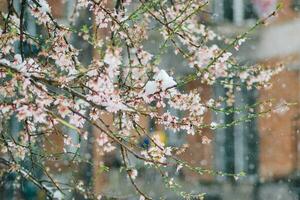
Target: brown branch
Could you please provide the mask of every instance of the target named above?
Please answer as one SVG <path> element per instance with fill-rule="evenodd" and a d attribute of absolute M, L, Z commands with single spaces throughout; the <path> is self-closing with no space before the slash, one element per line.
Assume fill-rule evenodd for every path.
<path fill-rule="evenodd" d="M 22 59 L 23 62 L 24 60 L 24 43 L 23 39 L 24 41 L 23 35 L 24 37 L 24 17 L 26 6 L 27 0 L 22 0 L 21 5 L 20 21 L 19 29 L 20 31 L 20 37 L 19 35 L 20 43 L 20 52 Z"/>

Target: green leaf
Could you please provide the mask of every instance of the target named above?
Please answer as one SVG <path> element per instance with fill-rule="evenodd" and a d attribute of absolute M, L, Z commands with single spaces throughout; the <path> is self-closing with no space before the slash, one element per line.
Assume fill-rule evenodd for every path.
<path fill-rule="evenodd" d="M 88 25 L 83 25 L 81 29 L 82 32 L 87 33 L 89 32 L 89 28 Z"/>
<path fill-rule="evenodd" d="M 109 167 L 108 167 L 104 165 L 100 165 L 99 168 L 99 173 L 108 172 L 110 170 Z"/>
<path fill-rule="evenodd" d="M 283 8 L 284 6 L 283 2 L 281 1 L 277 3 L 276 10 L 279 10 Z"/>

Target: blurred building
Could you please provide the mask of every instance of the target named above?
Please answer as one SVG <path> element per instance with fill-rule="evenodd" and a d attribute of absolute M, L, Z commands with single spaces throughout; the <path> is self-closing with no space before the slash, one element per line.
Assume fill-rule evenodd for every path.
<path fill-rule="evenodd" d="M 283 63 L 286 67 L 285 71 L 276 76 L 272 80 L 273 87 L 269 90 L 255 91 L 248 91 L 243 88 L 241 92 L 235 91 L 236 101 L 233 107 L 238 107 L 271 98 L 278 102 L 282 100 L 299 104 L 291 107 L 286 113 L 279 114 L 274 112 L 270 117 L 264 117 L 248 122 L 242 123 L 234 127 L 223 130 L 217 130 L 214 134 L 214 144 L 212 151 L 213 159 L 206 163 L 213 163 L 214 168 L 230 173 L 238 173 L 243 170 L 248 176 L 235 182 L 227 178 L 217 178 L 207 184 L 204 190 L 211 187 L 211 193 L 207 192 L 212 199 L 260 199 L 264 200 L 269 199 L 300 199 L 299 180 L 299 157 L 300 109 L 299 105 L 300 101 L 300 21 L 298 9 L 300 1 L 284 0 L 282 9 L 276 18 L 270 20 L 266 26 L 261 27 L 249 36 L 246 43 L 237 54 L 240 64 L 248 64 L 261 63 L 271 67 Z M 278 1 L 274 0 L 251 1 L 243 0 L 224 0 L 222 1 L 213 1 L 212 6 L 215 18 L 217 32 L 229 36 L 235 36 L 247 30 L 260 17 L 265 17 L 265 12 L 269 13 L 276 8 Z M 232 116 L 216 116 L 217 120 L 228 122 L 242 117 L 248 113 L 239 113 Z M 222 95 L 224 89 L 216 87 L 214 91 L 214 95 Z M 195 153 L 194 160 L 198 160 L 199 154 Z M 210 147 L 202 147 L 203 151 Z"/>
<path fill-rule="evenodd" d="M 247 176 L 237 181 L 230 178 L 222 177 L 200 176 L 185 169 L 180 175 L 183 188 L 191 191 L 207 193 L 207 200 L 291 200 L 300 199 L 300 105 L 295 105 L 283 114 L 272 113 L 271 117 L 265 117 L 240 124 L 226 129 L 218 130 L 214 133 L 210 130 L 204 130 L 204 134 L 214 141 L 210 144 L 202 144 L 200 136 L 186 137 L 172 134 L 160 127 L 153 127 L 150 120 L 144 119 L 144 126 L 149 127 L 149 131 L 164 135 L 167 143 L 175 145 L 189 143 L 191 148 L 182 155 L 184 159 L 188 160 L 194 165 L 230 173 L 246 172 Z M 236 55 L 241 64 L 249 64 L 260 63 L 271 66 L 275 65 L 281 62 L 286 66 L 286 70 L 272 79 L 273 89 L 260 91 L 253 90 L 249 91 L 244 88 L 234 94 L 238 97 L 233 107 L 240 107 L 247 104 L 252 104 L 260 100 L 272 98 L 300 104 L 300 14 L 298 10 L 300 6 L 300 0 L 283 0 L 283 8 L 277 17 L 266 26 L 261 27 L 248 37 L 247 41 Z M 217 33 L 230 37 L 233 37 L 247 30 L 255 23 L 257 19 L 276 7 L 276 0 L 210 0 L 210 8 L 213 13 L 210 22 Z M 96 168 L 81 165 L 86 182 L 93 182 L 95 192 L 106 191 L 112 194 L 124 193 L 129 195 L 133 190 L 125 178 L 120 177 L 118 169 L 110 171 L 108 175 L 99 174 Z M 140 174 L 144 174 L 136 181 L 148 190 L 154 188 L 149 192 L 157 197 L 166 192 L 161 185 L 161 180 L 154 172 L 141 169 Z M 102 156 L 97 149 L 86 144 L 86 150 L 92 158 L 96 166 L 103 162 L 109 166 L 120 166 L 120 158 L 113 155 L 108 157 Z M 222 96 L 226 92 L 220 85 L 210 88 L 202 86 L 196 81 L 187 86 L 187 89 L 198 89 L 202 91 L 203 98 L 213 96 Z M 65 20 L 68 15 L 71 0 L 64 4 L 58 0 L 49 0 L 54 14 L 61 21 Z M 208 121 L 215 120 L 229 123 L 248 114 L 242 113 L 226 115 L 211 113 L 206 120 Z M 170 66 L 178 66 L 178 59 L 170 54 L 163 62 Z M 27 26 L 31 33 L 37 32 L 34 22 L 29 20 Z M 17 122 L 12 121 L 13 132 L 17 132 L 18 126 Z M 6 1 L 0 0 L 0 9 L 4 10 Z M 168 199 L 177 199 L 171 193 Z M 63 138 L 54 137 L 53 140 L 59 141 Z M 78 28 L 82 24 L 87 22 L 78 22 Z M 90 48 L 88 45 L 80 48 Z M 91 50 L 90 58 L 94 56 Z M 151 47 L 151 40 L 147 46 Z M 96 130 L 93 135 L 97 137 Z M 176 70 L 181 73 L 185 71 Z M 111 120 L 108 115 L 107 120 Z"/>

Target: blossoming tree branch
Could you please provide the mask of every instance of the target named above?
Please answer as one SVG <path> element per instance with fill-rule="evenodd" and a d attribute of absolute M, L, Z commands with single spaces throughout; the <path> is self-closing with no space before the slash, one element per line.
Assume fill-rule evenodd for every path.
<path fill-rule="evenodd" d="M 124 171 L 140 199 L 152 199 L 152 197 L 140 188 L 136 181 L 138 170 L 132 163 L 132 159 L 138 160 L 148 167 L 155 169 L 165 182 L 166 187 L 184 198 L 200 197 L 204 194 L 191 194 L 187 191 L 182 191 L 180 187 L 174 180 L 174 176 L 166 171 L 171 168 L 179 170 L 183 168 L 202 174 L 239 177 L 245 174 L 229 174 L 192 165 L 179 156 L 189 146 L 168 146 L 141 124 L 141 117 L 147 117 L 166 130 L 171 130 L 176 134 L 181 131 L 188 135 L 201 135 L 203 143 L 209 143 L 210 139 L 202 134 L 205 128 L 215 129 L 228 127 L 269 113 L 276 108 L 268 101 L 233 109 L 225 109 L 221 107 L 222 102 L 232 106 L 235 100 L 234 90 L 245 86 L 249 89 L 270 87 L 269 82 L 272 76 L 280 71 L 281 67 L 266 68 L 260 65 L 248 66 L 241 66 L 232 55 L 242 44 L 253 30 L 265 24 L 267 20 L 275 15 L 279 7 L 265 18 L 259 20 L 249 30 L 232 39 L 226 39 L 213 32 L 201 19 L 201 15 L 209 15 L 206 10 L 209 2 L 202 0 L 141 0 L 137 1 L 123 0 L 110 1 L 102 0 L 73 0 L 72 13 L 67 21 L 62 23 L 52 15 L 51 8 L 46 0 L 8 0 L 6 12 L 1 12 L 0 41 L 1 50 L 0 55 L 0 123 L 0 163 L 2 176 L 14 172 L 36 185 L 50 199 L 64 199 L 64 194 L 72 192 L 82 193 L 86 198 L 99 199 L 107 194 L 95 195 L 89 185 L 82 185 L 76 176 L 68 183 L 63 184 L 56 180 L 46 166 L 49 160 L 69 160 L 69 172 L 77 164 L 83 162 L 94 164 L 80 154 L 81 142 L 89 139 L 91 130 L 86 127 L 92 126 L 98 135 L 98 139 L 93 141 L 105 154 L 113 151 L 121 156 Z M 203 94 L 196 90 L 187 90 L 185 86 L 196 80 L 209 87 L 218 83 L 228 90 L 223 98 L 212 97 L 208 100 L 203 100 Z M 174 77 L 168 67 L 160 65 L 168 48 L 183 60 L 182 68 L 186 68 L 190 75 Z M 206 123 L 204 117 L 211 112 L 234 113 L 242 110 L 250 111 L 246 117 L 228 124 L 223 124 L 214 122 Z M 83 64 L 80 55 L 89 55 L 84 49 L 74 48 L 74 34 L 94 49 L 89 64 Z M 63 151 L 56 153 L 51 152 L 45 143 L 57 146 L 56 141 L 48 141 L 51 134 L 57 134 L 64 138 Z M 143 46 L 153 34 L 159 34 L 162 40 L 156 43 L 153 52 Z M 40 30 L 40 35 L 32 34 L 25 25 L 30 14 Z M 84 20 L 89 23 L 80 28 L 74 24 L 82 11 L 92 14 Z M 11 134 L 9 125 L 13 117 L 22 125 L 17 134 Z M 168 109 L 173 109 L 186 113 L 183 117 L 173 116 Z M 69 134 L 70 130 L 75 131 L 79 138 L 79 142 L 73 141 Z M 145 137 L 151 143 L 146 147 L 139 145 Z M 41 170 L 44 178 L 40 179 L 33 171 L 37 169 Z M 103 118 L 108 115 L 113 117 L 112 123 L 108 123 Z M 68 151 L 69 147 L 77 148 L 77 151 Z M 220 47 L 214 42 L 223 43 L 224 47 Z M 30 167 L 24 166 L 25 162 L 30 163 Z M 18 9 L 13 5 L 19 3 Z"/>

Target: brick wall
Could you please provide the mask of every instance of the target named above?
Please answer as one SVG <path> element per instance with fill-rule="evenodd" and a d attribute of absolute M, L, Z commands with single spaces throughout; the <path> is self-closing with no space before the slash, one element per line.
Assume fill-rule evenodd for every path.
<path fill-rule="evenodd" d="M 296 160 L 297 158 L 295 129 L 293 127 L 293 121 L 296 116 L 300 114 L 299 104 L 291 107 L 289 111 L 281 115 L 280 114 L 272 113 L 271 117 L 264 117 L 259 120 L 260 140 L 260 172 L 261 176 L 267 178 L 287 176 L 296 169 Z M 300 103 L 299 92 L 300 94 L 300 80 L 299 71 L 285 71 L 272 79 L 273 88 L 269 90 L 265 90 L 260 93 L 260 100 L 268 99 L 272 98 L 278 102 L 278 100 L 283 99 L 288 102 Z"/>

